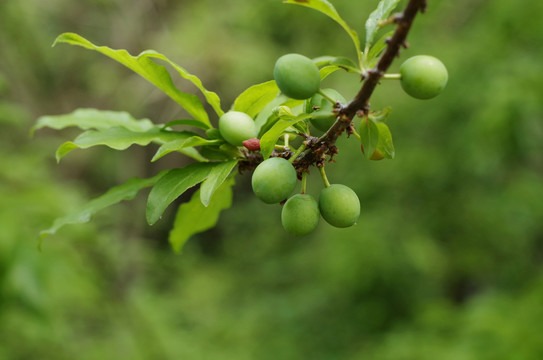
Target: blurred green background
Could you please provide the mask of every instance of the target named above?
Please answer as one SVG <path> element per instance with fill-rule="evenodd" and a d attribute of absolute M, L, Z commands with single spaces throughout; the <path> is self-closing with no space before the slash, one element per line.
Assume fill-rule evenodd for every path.
<path fill-rule="evenodd" d="M 338 160 L 328 169 L 329 180 L 351 186 L 361 198 L 362 215 L 356 227 L 336 230 L 322 221 L 315 233 L 301 238 L 288 237 L 280 225 L 280 207 L 261 204 L 251 193 L 248 174 L 238 178 L 233 208 L 223 213 L 217 227 L 191 239 L 180 256 L 173 253 L 166 242 L 174 207 L 152 228 L 144 222 L 145 195 L 99 213 L 90 224 L 69 226 L 45 241 L 42 253 L 35 248 L 39 231 L 50 226 L 51 222 L 132 176 L 149 176 L 163 168 L 182 165 L 188 160 L 171 155 L 152 165 L 148 162 L 156 149 L 133 147 L 123 153 L 104 148 L 73 152 L 57 165 L 53 157 L 57 146 L 77 135 L 77 131 L 40 131 L 30 140 L 28 131 L 39 115 L 68 113 L 79 107 L 129 111 L 136 117 L 163 123 L 183 115 L 175 103 L 135 74 L 97 53 L 66 45 L 50 46 L 60 32 L 75 31 L 97 44 L 127 49 L 134 54 L 152 47 L 201 77 L 206 86 L 221 96 L 225 110 L 247 86 L 271 79 L 274 61 L 284 53 L 297 52 L 313 57 L 322 55 L 355 56 L 349 38 L 335 23 L 315 11 L 270 0 L 80 0 L 2 0 L 0 10 L 0 359 L 371 359 L 538 360 L 543 358 L 543 196 L 543 26 L 536 14 L 543 14 L 543 2 L 496 0 L 429 1 L 427 14 L 417 18 L 409 40 L 411 46 L 393 66 L 396 71 L 402 60 L 417 53 L 438 56 L 449 68 L 450 82 L 440 97 L 425 102 L 408 98 L 395 81 L 385 82 L 374 95 L 372 106 L 393 106 L 390 122 L 398 156 L 392 161 L 369 162 L 362 157 L 356 140 L 341 139 Z M 364 21 L 378 1 L 334 0 L 339 13 L 363 35 Z M 336 73 L 325 84 L 352 98 L 361 84 L 355 76 Z M 310 192 L 317 196 L 321 181 L 311 174 Z M 181 80 L 178 87 L 197 94 L 197 90 Z"/>

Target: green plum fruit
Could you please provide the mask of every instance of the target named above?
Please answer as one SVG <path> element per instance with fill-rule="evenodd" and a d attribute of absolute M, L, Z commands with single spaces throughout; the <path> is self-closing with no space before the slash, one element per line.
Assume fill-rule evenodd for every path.
<path fill-rule="evenodd" d="M 321 215 L 331 225 L 339 228 L 343 228 L 351 226 L 358 220 L 360 213 L 360 203 L 358 197 L 354 191 L 345 185 L 337 184 L 333 184 L 321 190 L 318 203 Z"/>
<path fill-rule="evenodd" d="M 248 115 L 242 112 L 234 111 L 229 111 L 220 117 L 219 122 L 219 127 L 220 135 L 230 144 L 236 146 L 242 146 L 243 141 L 249 139 L 257 137 L 257 129 L 253 119 Z"/>
<path fill-rule="evenodd" d="M 306 102 L 306 112 L 311 113 L 312 117 L 309 119 L 312 125 L 319 130 L 325 132 L 332 126 L 336 119 L 337 115 L 333 111 L 336 106 L 319 94 L 315 94 L 311 99 Z M 346 102 L 345 98 L 334 89 L 323 89 L 322 91 L 328 96 L 337 102 L 344 103 Z"/>
<path fill-rule="evenodd" d="M 296 194 L 288 199 L 284 205 L 282 210 L 281 217 L 282 225 L 287 232 L 293 235 L 299 236 L 308 234 L 314 230 L 317 226 L 320 218 L 319 208 L 317 203 L 312 196 L 305 194 Z"/>
<path fill-rule="evenodd" d="M 258 198 L 264 202 L 269 204 L 278 203 L 288 198 L 296 186 L 297 178 L 296 171 L 292 164 L 283 158 L 273 157 L 264 161 L 257 166 L 252 176 L 252 185 L 253 191 Z"/>
<path fill-rule="evenodd" d="M 404 91 L 409 95 L 418 99 L 429 99 L 438 95 L 446 86 L 448 79 L 448 73 L 446 68 L 440 60 L 432 56 L 424 55 L 419 55 L 408 59 L 400 66 L 401 81 L 401 85 Z"/>
<path fill-rule="evenodd" d="M 308 58 L 302 55 L 296 54 L 287 54 L 277 59 L 274 69 L 274 78 L 278 86 L 282 93 L 291 98 L 300 100 L 307 99 L 314 95 L 320 88 L 320 73 L 318 67 Z"/>

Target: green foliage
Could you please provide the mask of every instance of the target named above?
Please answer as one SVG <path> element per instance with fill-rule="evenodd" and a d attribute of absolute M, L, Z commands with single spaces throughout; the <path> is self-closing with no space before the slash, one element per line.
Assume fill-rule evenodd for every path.
<path fill-rule="evenodd" d="M 380 27 L 380 22 L 385 21 L 396 7 L 401 0 L 381 0 L 379 3 L 377 8 L 372 12 L 367 20 L 365 25 L 366 31 L 366 42 L 365 46 L 367 50 L 372 46 L 374 39 Z M 380 47 L 383 45 L 379 45 Z"/>
<path fill-rule="evenodd" d="M 307 103 L 306 113 L 311 113 L 310 123 L 319 130 L 325 132 L 329 129 L 336 120 L 337 114 L 333 112 L 336 105 L 331 103 L 328 99 L 323 98 L 321 94 L 315 94 Z M 344 104 L 346 102 L 345 98 L 334 89 L 323 89 L 322 91 L 330 98 L 337 102 Z"/>

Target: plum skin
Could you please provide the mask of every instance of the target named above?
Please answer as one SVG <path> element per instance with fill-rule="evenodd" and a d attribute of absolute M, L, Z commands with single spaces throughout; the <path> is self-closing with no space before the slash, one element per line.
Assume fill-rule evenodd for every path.
<path fill-rule="evenodd" d="M 286 203 L 284 204 L 281 215 L 281 219 L 283 227 L 288 233 L 298 236 L 309 234 L 316 228 L 319 222 L 320 216 L 318 204 L 313 197 L 307 194 L 296 194 L 288 199 Z"/>
<path fill-rule="evenodd" d="M 424 55 L 418 55 L 408 59 L 400 66 L 401 84 L 404 91 L 409 95 L 418 99 L 430 99 L 440 94 L 447 84 L 448 78 L 448 73 L 446 68 L 440 60 L 432 56 Z"/>
<path fill-rule="evenodd" d="M 333 184 L 328 187 L 324 188 L 320 193 L 318 202 L 321 215 L 330 225 L 340 228 L 350 227 L 356 223 L 360 215 L 360 202 L 355 192 L 347 186 L 340 184 Z"/>
<path fill-rule="evenodd" d="M 306 109 L 306 113 L 312 113 L 312 117 L 310 119 L 311 124 L 320 131 L 325 132 L 333 125 L 337 117 L 337 114 L 333 112 L 335 105 L 328 100 L 324 98 L 320 94 L 316 94 L 307 102 Z M 322 91 L 337 102 L 344 103 L 346 102 L 345 98 L 334 89 L 323 89 Z M 313 110 L 314 107 L 319 107 L 319 110 Z"/>
<path fill-rule="evenodd" d="M 276 62 L 274 69 L 274 78 L 278 87 L 282 93 L 291 98 L 301 100 L 309 98 L 315 94 L 320 88 L 320 73 L 318 67 L 308 58 L 299 54 L 287 54 L 280 57 Z"/>
<path fill-rule="evenodd" d="M 251 181 L 253 191 L 258 198 L 264 202 L 270 204 L 278 203 L 288 198 L 296 186 L 297 178 L 296 171 L 292 164 L 283 158 L 274 157 L 266 160 L 259 164 L 253 173 Z"/>
<path fill-rule="evenodd" d="M 256 126 L 253 119 L 248 115 L 242 112 L 236 111 L 229 111 L 221 116 L 219 120 L 219 131 L 221 136 L 230 144 L 236 146 L 242 146 L 243 141 L 253 138 L 256 138 L 257 134 Z"/>

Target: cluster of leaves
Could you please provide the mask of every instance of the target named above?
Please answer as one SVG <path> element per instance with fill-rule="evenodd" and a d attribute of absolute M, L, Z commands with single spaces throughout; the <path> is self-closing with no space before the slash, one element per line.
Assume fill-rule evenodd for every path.
<path fill-rule="evenodd" d="M 156 86 L 181 106 L 190 115 L 191 119 L 178 119 L 165 124 L 156 124 L 147 119 L 135 119 L 125 112 L 104 111 L 93 109 L 79 109 L 68 115 L 45 116 L 39 118 L 33 130 L 49 127 L 58 130 L 69 127 L 77 127 L 85 131 L 77 137 L 61 145 L 56 152 L 57 162 L 74 149 L 84 149 L 99 145 L 104 145 L 116 150 L 124 150 L 134 144 L 144 146 L 154 143 L 160 145 L 151 161 L 156 161 L 169 153 L 180 152 L 196 161 L 185 167 L 165 170 L 148 179 L 134 178 L 91 201 L 83 208 L 62 218 L 57 219 L 50 228 L 42 232 L 42 237 L 54 233 L 66 224 L 87 222 L 94 213 L 106 207 L 135 197 L 140 190 L 151 187 L 147 203 L 146 216 L 149 224 L 155 224 L 169 205 L 190 188 L 200 184 L 200 189 L 192 195 L 192 199 L 179 207 L 169 241 L 177 252 L 190 236 L 214 226 L 221 211 L 231 205 L 235 172 L 233 170 L 240 161 L 246 160 L 247 152 L 224 141 L 213 126 L 202 102 L 198 96 L 183 92 L 176 88 L 165 65 L 171 66 L 176 73 L 197 87 L 218 118 L 224 114 L 218 95 L 206 89 L 198 78 L 160 53 L 152 50 L 145 51 L 136 56 L 131 55 L 125 50 L 115 50 L 105 46 L 97 46 L 75 33 L 63 33 L 55 40 L 54 44 L 63 43 L 79 46 L 102 53 L 132 70 Z M 309 134 L 308 115 L 302 111 L 305 101 L 290 99 L 281 94 L 274 80 L 252 86 L 238 96 L 234 102 L 232 110 L 243 112 L 254 118 L 260 140 L 260 153 L 263 159 L 270 158 L 280 137 L 289 128 L 293 128 L 300 133 Z M 358 58 L 356 62 L 344 57 L 321 57 L 314 60 L 323 79 L 338 70 L 344 70 L 363 77 L 364 73 L 375 64 L 386 47 L 387 33 L 375 42 L 378 31 L 387 20 L 399 1 L 382 0 L 366 22 L 366 42 L 363 50 L 357 34 L 339 15 L 334 7 L 327 0 L 284 0 L 285 3 L 298 4 L 318 10 L 331 18 L 345 29 L 353 41 Z M 370 159 L 374 151 L 380 151 L 386 158 L 392 158 L 394 154 L 390 132 L 385 122 L 389 109 L 364 117 L 366 126 L 361 126 L 361 137 L 366 156 Z M 175 131 L 174 126 L 182 126 L 192 130 Z"/>

